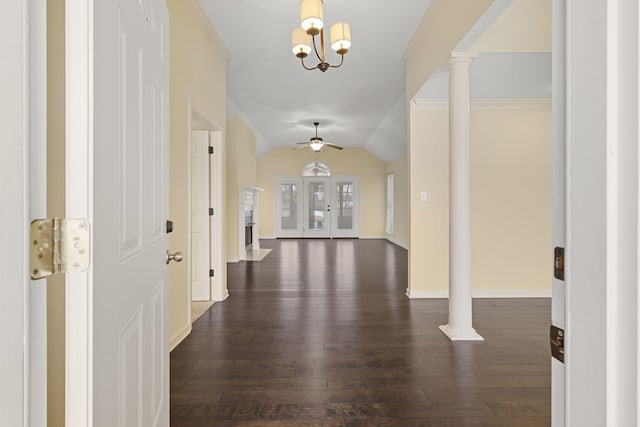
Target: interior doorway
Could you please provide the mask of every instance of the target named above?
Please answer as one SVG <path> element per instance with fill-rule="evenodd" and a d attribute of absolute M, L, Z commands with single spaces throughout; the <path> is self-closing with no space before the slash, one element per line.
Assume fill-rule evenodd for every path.
<path fill-rule="evenodd" d="M 195 321 L 217 301 L 223 301 L 228 295 L 221 279 L 222 274 L 215 274 L 224 266 L 222 258 L 222 217 L 218 214 L 223 211 L 221 207 L 222 199 L 222 190 L 220 181 L 221 161 L 220 157 L 221 143 L 221 133 L 219 129 L 194 111 L 191 122 L 190 147 L 190 204 L 189 227 L 190 253 L 189 260 L 189 280 L 191 292 L 191 321 Z"/>

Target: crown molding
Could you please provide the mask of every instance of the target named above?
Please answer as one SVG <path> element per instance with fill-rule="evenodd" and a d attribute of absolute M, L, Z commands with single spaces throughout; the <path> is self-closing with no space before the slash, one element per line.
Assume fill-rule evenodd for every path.
<path fill-rule="evenodd" d="M 488 99 L 470 100 L 470 109 L 495 110 L 549 110 L 551 107 L 551 98 L 519 98 L 517 99 Z M 415 110 L 439 110 L 448 108 L 448 99 L 415 99 L 411 101 L 411 108 Z"/>

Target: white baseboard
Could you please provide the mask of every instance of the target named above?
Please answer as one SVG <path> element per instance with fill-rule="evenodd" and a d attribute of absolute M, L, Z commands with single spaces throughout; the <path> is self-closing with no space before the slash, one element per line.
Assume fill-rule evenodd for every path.
<path fill-rule="evenodd" d="M 227 263 L 237 263 L 239 262 L 239 258 L 231 258 L 227 260 Z"/>
<path fill-rule="evenodd" d="M 408 298 L 413 299 L 440 299 L 444 298 L 444 299 L 448 298 L 448 291 L 412 291 L 407 288 L 406 294 Z"/>
<path fill-rule="evenodd" d="M 387 240 L 387 238 L 383 236 L 360 236 L 359 239 L 368 240 L 373 240 L 380 239 Z"/>
<path fill-rule="evenodd" d="M 262 240 L 273 240 L 278 239 L 274 236 L 259 236 L 259 239 Z"/>
<path fill-rule="evenodd" d="M 473 298 L 551 298 L 552 294 L 551 289 L 473 289 L 472 294 Z"/>
<path fill-rule="evenodd" d="M 192 328 L 192 324 L 189 322 L 184 328 L 180 330 L 172 336 L 170 338 L 169 343 L 170 347 L 170 351 L 171 351 L 177 347 L 191 332 Z"/>
<path fill-rule="evenodd" d="M 551 298 L 551 289 L 472 289 L 472 298 Z M 406 294 L 409 299 L 428 299 L 449 298 L 448 290 L 442 291 L 411 291 L 407 289 Z"/>
<path fill-rule="evenodd" d="M 407 244 L 397 241 L 394 239 L 390 237 L 386 237 L 386 240 L 406 250 L 408 250 L 409 249 L 408 244 Z"/>

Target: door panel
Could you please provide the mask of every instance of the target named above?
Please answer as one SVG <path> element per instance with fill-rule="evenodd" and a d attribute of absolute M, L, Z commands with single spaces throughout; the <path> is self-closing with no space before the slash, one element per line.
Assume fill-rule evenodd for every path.
<path fill-rule="evenodd" d="M 304 189 L 303 230 L 304 237 L 327 238 L 331 237 L 331 187 L 329 178 L 313 177 L 305 177 L 303 180 Z"/>
<path fill-rule="evenodd" d="M 359 237 L 359 177 L 355 176 L 333 176 L 331 179 L 333 192 L 332 215 L 332 237 Z"/>
<path fill-rule="evenodd" d="M 302 226 L 302 210 L 303 200 L 302 181 L 301 177 L 277 177 L 275 181 L 275 211 L 275 227 L 276 237 L 303 237 Z"/>
<path fill-rule="evenodd" d="M 86 49 L 70 49 L 67 70 L 68 87 L 74 96 L 67 96 L 69 129 L 68 150 L 67 177 L 68 212 L 72 215 L 89 218 L 92 226 L 92 263 L 88 273 L 78 275 L 68 280 L 67 341 L 67 366 L 75 367 L 66 371 L 68 387 L 67 404 L 68 425 L 121 426 L 137 425 L 168 426 L 168 284 L 165 258 L 168 242 L 164 224 L 168 215 L 168 20 L 166 6 L 162 0 L 95 2 L 88 8 L 83 0 L 68 0 L 67 40 L 86 40 L 86 34 L 93 34 Z M 91 81 L 91 85 L 78 84 L 83 80 Z"/>
<path fill-rule="evenodd" d="M 211 289 L 209 272 L 210 246 L 210 217 L 208 212 L 210 204 L 209 195 L 209 131 L 192 131 L 191 152 L 191 249 L 190 254 L 192 301 L 207 301 L 211 299 Z"/>

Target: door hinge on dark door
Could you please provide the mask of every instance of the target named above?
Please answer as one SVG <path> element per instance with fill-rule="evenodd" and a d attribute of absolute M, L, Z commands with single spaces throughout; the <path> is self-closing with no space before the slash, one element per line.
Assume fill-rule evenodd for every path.
<path fill-rule="evenodd" d="M 554 247 L 554 276 L 556 279 L 564 281 L 564 248 L 560 247 Z"/>
<path fill-rule="evenodd" d="M 208 149 L 208 153 L 210 154 L 214 154 L 214 148 L 213 146 L 209 146 Z"/>
<path fill-rule="evenodd" d="M 553 357 L 563 363 L 564 363 L 564 341 L 565 331 L 557 326 L 551 325 L 550 330 L 550 342 L 552 357 Z"/>
<path fill-rule="evenodd" d="M 209 271 L 209 277 L 214 277 L 214 271 L 215 270 L 211 269 Z"/>

